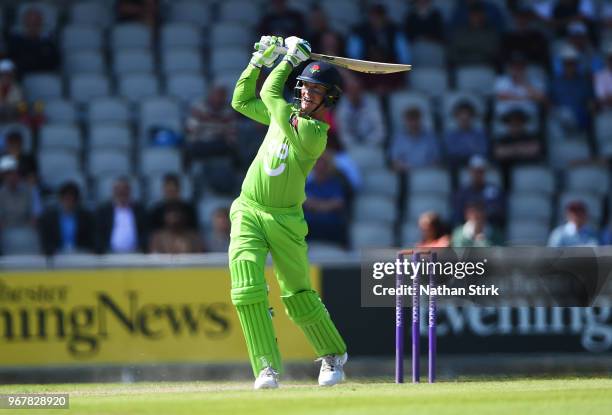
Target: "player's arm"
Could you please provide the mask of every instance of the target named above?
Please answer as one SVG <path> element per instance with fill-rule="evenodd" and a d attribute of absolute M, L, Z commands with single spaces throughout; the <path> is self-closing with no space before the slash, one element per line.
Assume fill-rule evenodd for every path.
<path fill-rule="evenodd" d="M 263 36 L 260 40 L 259 45 L 267 45 L 270 51 L 255 51 L 248 66 L 242 73 L 234 89 L 231 106 L 238 112 L 264 125 L 269 125 L 270 121 L 270 114 L 262 100 L 256 97 L 256 83 L 261 71 L 261 66 L 272 66 L 278 55 L 274 50 L 278 46 L 282 46 L 283 42 L 281 37 Z"/>
<path fill-rule="evenodd" d="M 270 74 L 264 83 L 261 92 L 261 98 L 270 113 L 271 119 L 277 124 L 293 146 L 298 150 L 298 154 L 302 154 L 310 158 L 318 158 L 325 148 L 326 142 L 325 138 L 329 127 L 325 124 L 308 118 L 299 117 L 292 112 L 292 106 L 285 99 L 283 95 L 284 86 L 290 74 L 295 66 L 308 59 L 310 52 L 310 47 L 308 43 L 299 39 L 299 41 L 304 42 L 306 46 L 297 42 L 289 47 L 287 54 L 283 60 Z"/>

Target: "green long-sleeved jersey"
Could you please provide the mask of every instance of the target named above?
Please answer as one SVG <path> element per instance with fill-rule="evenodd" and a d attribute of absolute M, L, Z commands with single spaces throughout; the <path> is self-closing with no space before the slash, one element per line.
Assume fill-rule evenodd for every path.
<path fill-rule="evenodd" d="M 282 97 L 284 85 L 293 68 L 290 63 L 283 61 L 270 73 L 261 90 L 261 99 L 256 98 L 256 82 L 261 70 L 249 64 L 242 73 L 236 85 L 232 100 L 232 107 L 242 114 L 269 127 L 263 142 L 249 168 L 242 186 L 242 195 L 261 205 L 276 208 L 287 208 L 301 206 L 305 199 L 305 182 L 308 174 L 326 147 L 328 124 L 308 117 L 300 117 L 298 111 Z"/>

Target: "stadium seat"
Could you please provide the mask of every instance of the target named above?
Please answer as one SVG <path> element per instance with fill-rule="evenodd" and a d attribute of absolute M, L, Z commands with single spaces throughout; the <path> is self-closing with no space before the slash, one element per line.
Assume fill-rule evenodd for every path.
<path fill-rule="evenodd" d="M 181 127 L 181 114 L 178 103 L 174 99 L 161 97 L 156 97 L 143 100 L 140 107 L 140 129 L 141 133 L 146 133 L 150 127 L 157 126 L 163 126 L 174 130 L 179 131 Z"/>
<path fill-rule="evenodd" d="M 148 203 L 151 204 L 158 202 L 163 198 L 163 181 L 164 175 L 146 176 L 146 186 L 148 198 Z M 192 200 L 194 195 L 194 186 L 191 177 L 184 175 L 180 176 L 181 197 L 186 200 Z"/>
<path fill-rule="evenodd" d="M 157 96 L 160 91 L 159 85 L 156 77 L 149 73 L 131 73 L 120 76 L 118 82 L 118 92 L 120 96 L 132 102 L 139 102 L 146 98 Z"/>
<path fill-rule="evenodd" d="M 103 33 L 98 27 L 82 24 L 71 24 L 66 26 L 65 26 L 62 32 L 61 47 L 64 52 L 73 52 L 77 50 L 101 50 L 103 46 Z"/>
<path fill-rule="evenodd" d="M 334 258 L 340 255 L 344 255 L 347 251 L 340 246 L 336 244 L 317 241 L 310 241 L 308 244 L 308 253 L 309 257 L 314 258 Z"/>
<path fill-rule="evenodd" d="M 98 1 L 84 1 L 82 2 L 74 3 L 71 8 L 70 13 L 70 19 L 72 23 L 75 23 L 103 28 L 107 27 L 112 23 L 113 17 L 111 12 L 112 8 Z"/>
<path fill-rule="evenodd" d="M 86 103 L 96 98 L 103 97 L 109 95 L 111 91 L 109 79 L 105 75 L 89 74 L 85 74 L 81 75 L 76 75 L 70 78 L 70 95 L 72 99 L 78 103 Z"/>
<path fill-rule="evenodd" d="M 74 52 L 68 52 L 64 54 L 64 71 L 68 74 L 72 75 L 83 74 L 103 74 L 106 70 L 106 65 L 104 57 L 100 51 L 94 50 L 78 50 Z"/>
<path fill-rule="evenodd" d="M 75 123 L 77 120 L 77 111 L 74 105 L 71 101 L 60 99 L 54 99 L 46 102 L 44 106 L 44 114 L 47 122 L 52 123 Z"/>
<path fill-rule="evenodd" d="M 366 173 L 370 171 L 385 169 L 385 158 L 382 149 L 378 148 L 361 146 L 354 146 L 348 150 L 351 159 L 355 162 L 362 172 Z"/>
<path fill-rule="evenodd" d="M 181 73 L 170 75 L 167 80 L 167 87 L 166 91 L 168 95 L 175 97 L 181 100 L 185 103 L 189 103 L 195 99 L 199 99 L 204 97 L 206 93 L 206 83 L 203 76 L 193 73 Z"/>
<path fill-rule="evenodd" d="M 40 151 L 55 150 L 55 149 L 75 152 L 79 152 L 82 148 L 83 143 L 79 129 L 73 124 L 47 124 L 42 127 L 40 131 L 39 144 Z"/>
<path fill-rule="evenodd" d="M 425 212 L 432 211 L 438 214 L 443 219 L 448 221 L 451 217 L 451 206 L 449 202 L 449 195 L 430 193 L 425 194 L 421 193 L 410 193 L 408 197 L 407 212 L 405 223 L 417 223 L 420 216 Z"/>
<path fill-rule="evenodd" d="M 150 28 L 144 24 L 140 23 L 120 23 L 112 27 L 110 35 L 112 49 L 116 51 L 120 49 L 149 49 L 151 46 L 152 36 Z"/>
<path fill-rule="evenodd" d="M 363 223 L 353 222 L 350 228 L 350 236 L 352 248 L 356 250 L 372 248 L 387 248 L 394 245 L 393 226 L 384 226 L 379 223 Z"/>
<path fill-rule="evenodd" d="M 131 165 L 129 157 L 126 153 L 115 149 L 113 150 L 101 150 L 89 153 L 88 167 L 90 175 L 94 177 L 108 176 L 113 175 L 129 175 L 131 170 Z"/>
<path fill-rule="evenodd" d="M 448 89 L 448 78 L 445 69 L 441 68 L 431 67 L 429 68 L 426 67 L 422 68 L 415 68 L 410 71 L 409 76 L 411 87 L 412 90 L 432 97 L 441 97 Z"/>
<path fill-rule="evenodd" d="M 173 1 L 170 6 L 170 20 L 173 22 L 178 22 L 191 23 L 200 26 L 209 26 L 211 14 L 209 3 L 196 0 L 180 0 L 178 1 Z"/>
<path fill-rule="evenodd" d="M 132 136 L 129 128 L 125 124 L 117 123 L 108 123 L 102 123 L 90 124 L 89 139 L 90 151 L 96 151 L 102 149 L 112 149 L 129 152 L 133 145 Z"/>
<path fill-rule="evenodd" d="M 404 24 L 404 19 L 408 11 L 411 7 L 410 3 L 403 0 L 368 0 L 367 5 L 376 4 L 381 4 L 385 7 L 388 17 L 397 24 Z"/>
<path fill-rule="evenodd" d="M 253 42 L 253 34 L 251 29 L 245 26 L 237 25 L 233 23 L 220 21 L 213 24 L 210 31 L 211 44 L 217 47 L 229 47 L 248 48 Z"/>
<path fill-rule="evenodd" d="M 198 220 L 201 225 L 203 229 L 208 230 L 212 227 L 212 216 L 215 211 L 219 208 L 229 208 L 233 202 L 233 198 L 223 197 L 208 194 L 199 201 L 197 207 L 198 216 Z"/>
<path fill-rule="evenodd" d="M 331 1 L 325 1 L 321 3 L 322 8 L 330 22 L 333 22 L 338 25 L 337 30 L 343 33 L 348 29 L 360 23 L 362 18 L 360 3 L 350 0 L 333 0 Z"/>
<path fill-rule="evenodd" d="M 245 25 L 253 27 L 257 25 L 261 17 L 261 7 L 257 3 L 250 0 L 226 0 L 221 2 L 219 6 L 218 15 L 219 21 L 227 22 L 231 22 L 238 25 Z"/>
<path fill-rule="evenodd" d="M 597 114 L 595 118 L 594 123 L 595 134 L 596 140 L 600 146 L 605 143 L 612 143 L 612 111 L 608 110 L 601 113 Z"/>
<path fill-rule="evenodd" d="M 162 69 L 164 74 L 169 75 L 179 72 L 202 73 L 203 71 L 203 66 L 200 53 L 198 49 L 190 48 L 173 48 L 171 49 L 165 49 L 162 54 Z"/>
<path fill-rule="evenodd" d="M 397 197 L 399 190 L 399 180 L 398 176 L 395 172 L 385 169 L 376 169 L 378 170 L 368 171 L 362 176 L 363 186 L 361 190 L 362 194 L 370 195 L 385 196 L 389 198 L 393 198 Z"/>
<path fill-rule="evenodd" d="M 88 119 L 89 123 L 104 122 L 119 122 L 126 123 L 130 121 L 130 111 L 127 102 L 121 98 L 109 97 L 102 97 L 93 100 L 89 103 L 88 112 Z"/>
<path fill-rule="evenodd" d="M 38 153 L 38 160 L 40 175 L 45 182 L 48 179 L 52 179 L 61 171 L 64 175 L 80 173 L 78 156 L 73 152 L 68 152 L 61 150 L 47 150 Z"/>
<path fill-rule="evenodd" d="M 446 59 L 444 48 L 440 44 L 429 41 L 417 41 L 412 44 L 412 50 L 413 68 L 423 68 L 434 67 L 443 69 L 445 67 Z"/>
<path fill-rule="evenodd" d="M 168 173 L 180 173 L 182 169 L 181 164 L 181 157 L 179 151 L 171 148 L 146 148 L 140 152 L 140 172 L 145 176 L 162 175 Z"/>
<path fill-rule="evenodd" d="M 190 23 L 180 23 L 177 22 L 173 23 L 167 23 L 162 26 L 161 31 L 160 44 L 163 51 L 171 50 L 175 48 L 200 48 L 202 45 L 202 34 L 199 27 Z"/>
<path fill-rule="evenodd" d="M 395 201 L 391 198 L 383 196 L 362 195 L 356 198 L 354 202 L 353 220 L 357 222 L 388 225 L 393 224 L 396 220 L 397 214 Z"/>
<path fill-rule="evenodd" d="M 154 68 L 153 57 L 150 51 L 146 49 L 121 49 L 115 51 L 113 61 L 113 70 L 114 74 L 119 75 L 131 73 L 152 73 Z"/>
<path fill-rule="evenodd" d="M 492 95 L 496 78 L 496 74 L 494 69 L 488 66 L 474 65 L 476 66 L 467 66 L 458 68 L 456 73 L 457 79 L 457 87 L 459 90 L 476 93 L 482 95 Z"/>
<path fill-rule="evenodd" d="M 601 197 L 610 192 L 610 178 L 608 169 L 601 165 L 584 165 L 580 166 L 572 167 L 565 172 L 565 190 L 575 192 L 585 192 L 592 193 L 600 197 Z"/>
<path fill-rule="evenodd" d="M 510 220 L 529 220 L 536 221 L 549 225 L 553 214 L 550 196 L 540 193 L 511 193 L 508 198 L 508 213 Z"/>
<path fill-rule="evenodd" d="M 408 184 L 408 194 L 421 193 L 449 195 L 451 191 L 451 178 L 449 173 L 445 168 L 431 167 L 423 168 L 411 170 L 408 175 L 407 186 Z"/>
<path fill-rule="evenodd" d="M 603 218 L 603 207 L 602 198 L 591 193 L 581 192 L 565 192 L 560 195 L 557 210 L 557 222 L 562 224 L 565 220 L 565 208 L 569 202 L 577 200 L 581 201 L 586 205 L 588 212 L 589 222 L 598 228 Z"/>
<path fill-rule="evenodd" d="M 107 202 L 112 199 L 114 184 L 118 177 L 126 177 L 120 175 L 109 173 L 109 174 L 99 178 L 96 180 L 95 191 L 95 200 L 99 203 Z M 143 195 L 142 187 L 139 179 L 135 177 L 127 177 L 130 184 L 131 192 L 131 196 L 133 200 L 141 200 Z"/>
<path fill-rule="evenodd" d="M 518 193 L 540 193 L 548 196 L 552 196 L 556 188 L 555 181 L 555 177 L 551 169 L 545 166 L 518 166 L 512 170 L 511 177 L 511 181 L 512 191 Z"/>
<path fill-rule="evenodd" d="M 40 254 L 39 238 L 37 233 L 33 227 L 6 227 L 0 232 L 0 236 L 2 243 L 2 251 L 3 255 L 36 255 Z"/>
<path fill-rule="evenodd" d="M 389 100 L 389 103 L 392 132 L 401 131 L 403 124 L 403 115 L 406 109 L 416 107 L 420 109 L 424 126 L 427 129 L 432 129 L 434 125 L 433 120 L 430 99 L 425 95 L 418 93 L 402 91 L 397 91 L 399 92 L 392 93 Z"/>
<path fill-rule="evenodd" d="M 473 105 L 476 112 L 476 117 L 481 118 L 485 116 L 486 110 L 486 105 L 482 97 L 474 93 L 463 91 L 449 91 L 444 94 L 442 104 L 442 115 L 443 119 L 452 119 L 454 109 L 457 104 L 462 101 L 467 101 Z"/>
<path fill-rule="evenodd" d="M 574 162 L 589 160 L 591 156 L 588 144 L 585 140 L 567 139 L 555 143 L 555 146 L 549 146 L 549 158 L 551 166 L 558 169 L 562 169 Z"/>
<path fill-rule="evenodd" d="M 548 224 L 533 220 L 511 220 L 508 225 L 507 238 L 508 245 L 515 246 L 546 246 L 549 235 L 549 229 Z"/>
<path fill-rule="evenodd" d="M 502 176 L 499 170 L 495 167 L 487 167 L 485 174 L 485 182 L 495 185 L 499 187 L 503 187 L 503 181 Z M 468 168 L 462 168 L 459 173 L 459 185 L 464 186 L 468 185 L 470 180 L 470 174 Z"/>
<path fill-rule="evenodd" d="M 216 48 L 211 51 L 210 69 L 213 77 L 215 77 L 229 71 L 233 72 L 238 71 L 242 71 L 248 61 L 249 54 L 247 52 L 244 48 L 233 48 L 229 49 L 225 48 Z"/>
<path fill-rule="evenodd" d="M 415 244 L 421 240 L 421 233 L 417 222 L 413 221 L 411 222 L 407 222 L 402 225 L 401 232 L 401 239 L 403 248 L 413 247 Z"/>
<path fill-rule="evenodd" d="M 45 177 L 43 182 L 48 189 L 52 191 L 58 191 L 60 187 L 64 184 L 68 182 L 72 182 L 76 184 L 80 188 L 81 192 L 83 198 L 87 197 L 88 191 L 87 181 L 84 175 L 79 171 L 73 171 L 62 169 L 62 170 L 51 175 Z"/>
<path fill-rule="evenodd" d="M 53 73 L 39 73 L 35 74 L 24 75 L 23 84 L 26 96 L 30 102 L 37 101 L 44 101 L 52 99 L 57 99 L 62 97 L 62 83 L 60 77 Z"/>

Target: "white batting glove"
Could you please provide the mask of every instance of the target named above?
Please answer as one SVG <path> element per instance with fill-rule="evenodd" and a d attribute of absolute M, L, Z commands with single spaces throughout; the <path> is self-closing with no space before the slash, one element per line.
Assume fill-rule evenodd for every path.
<path fill-rule="evenodd" d="M 285 60 L 291 63 L 293 67 L 297 66 L 301 63 L 309 59 L 311 51 L 311 46 L 307 41 L 297 37 L 293 36 L 285 39 L 285 46 L 287 49 L 287 53 L 284 59 Z"/>
<path fill-rule="evenodd" d="M 276 50 L 277 47 L 283 47 L 283 38 L 276 36 L 262 36 L 259 42 L 254 45 L 255 51 L 252 56 L 250 63 L 258 68 L 261 68 L 261 66 L 272 67 L 279 54 Z"/>

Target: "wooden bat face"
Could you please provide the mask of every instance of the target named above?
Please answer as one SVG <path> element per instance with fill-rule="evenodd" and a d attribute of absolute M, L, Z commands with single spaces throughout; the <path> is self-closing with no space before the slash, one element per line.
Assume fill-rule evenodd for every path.
<path fill-rule="evenodd" d="M 322 54 L 312 53 L 311 58 L 318 60 L 325 61 L 331 64 L 351 70 L 359 72 L 374 74 L 387 74 L 407 71 L 411 70 L 411 65 L 397 64 L 385 63 L 368 61 L 327 55 Z"/>

